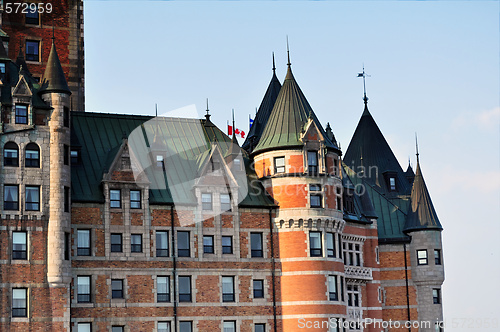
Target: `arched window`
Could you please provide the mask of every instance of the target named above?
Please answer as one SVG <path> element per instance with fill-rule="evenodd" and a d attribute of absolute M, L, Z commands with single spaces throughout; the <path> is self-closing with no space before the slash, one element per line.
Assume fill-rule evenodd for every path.
<path fill-rule="evenodd" d="M 25 167 L 29 167 L 38 168 L 40 167 L 40 151 L 39 146 L 35 143 L 30 143 L 26 146 L 25 157 Z"/>
<path fill-rule="evenodd" d="M 15 167 L 19 166 L 19 149 L 17 144 L 13 142 L 7 142 L 4 147 L 4 166 L 11 166 Z"/>

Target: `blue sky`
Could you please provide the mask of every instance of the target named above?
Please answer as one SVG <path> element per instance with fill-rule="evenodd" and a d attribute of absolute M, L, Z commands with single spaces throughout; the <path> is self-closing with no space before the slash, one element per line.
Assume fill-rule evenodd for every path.
<path fill-rule="evenodd" d="M 271 78 L 272 52 L 276 54 L 277 75 L 282 82 L 286 72 L 286 36 L 289 36 L 292 67 L 295 78 L 321 122 L 330 123 L 345 152 L 363 109 L 363 81 L 356 77 L 365 64 L 370 110 L 403 167 L 407 166 L 409 156 L 415 164 L 414 132 L 418 133 L 422 171 L 444 229 L 443 236 L 446 279 L 443 289 L 445 317 L 451 327 L 453 319 L 494 319 L 500 310 L 497 299 L 500 295 L 499 283 L 484 282 L 500 276 L 500 195 L 499 132 L 500 118 L 499 93 L 499 1 L 454 2 L 448 1 L 401 1 L 235 2 L 85 1 L 86 111 L 153 115 L 157 102 L 160 114 L 195 103 L 199 116 L 204 114 L 206 97 L 210 100 L 211 119 L 223 129 L 231 116 L 231 109 L 235 109 L 237 127 L 248 131 L 248 117 L 258 107 Z M 475 326 L 475 330 L 488 330 L 483 327 Z M 460 327 L 452 331 L 466 331 Z"/>

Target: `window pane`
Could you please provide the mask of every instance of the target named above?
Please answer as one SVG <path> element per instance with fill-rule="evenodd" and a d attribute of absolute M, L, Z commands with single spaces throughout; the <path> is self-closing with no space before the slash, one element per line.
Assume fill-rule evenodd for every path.
<path fill-rule="evenodd" d="M 77 230 L 77 255 L 80 256 L 89 256 L 90 254 L 90 230 Z"/>
<path fill-rule="evenodd" d="M 310 198 L 310 203 L 311 207 L 321 207 L 321 196 L 319 195 L 311 195 Z"/>
<path fill-rule="evenodd" d="M 121 234 L 113 233 L 115 234 L 111 234 L 111 252 L 122 252 L 122 234 Z"/>
<path fill-rule="evenodd" d="M 123 298 L 123 280 L 119 279 L 113 279 L 111 284 L 112 288 L 112 298 Z"/>
<path fill-rule="evenodd" d="M 15 259 L 27 259 L 27 233 L 25 232 L 13 232 L 12 235 L 13 239 L 12 244 L 12 258 Z"/>
<path fill-rule="evenodd" d="M 188 276 L 180 276 L 178 277 L 179 287 L 179 302 L 191 302 L 191 278 Z"/>
<path fill-rule="evenodd" d="M 170 297 L 169 292 L 170 294 L 169 287 L 169 277 L 157 277 L 157 298 L 158 302 L 166 302 L 170 301 Z"/>
<path fill-rule="evenodd" d="M 140 234 L 132 234 L 131 237 L 131 252 L 142 252 L 142 235 Z"/>
<path fill-rule="evenodd" d="M 158 332 L 170 332 L 170 322 L 158 322 Z"/>
<path fill-rule="evenodd" d="M 9 185 L 5 185 L 4 188 L 4 210 L 17 210 L 19 209 L 18 200 L 18 188 L 17 186 Z"/>
<path fill-rule="evenodd" d="M 327 251 L 328 258 L 329 257 L 335 257 L 335 245 L 334 234 L 332 233 L 326 233 Z"/>
<path fill-rule="evenodd" d="M 192 332 L 192 322 L 188 321 L 183 321 L 179 322 L 179 332 Z"/>
<path fill-rule="evenodd" d="M 206 194 L 202 194 L 202 210 L 212 210 L 212 194 L 208 193 L 204 193 Z"/>
<path fill-rule="evenodd" d="M 91 323 L 78 323 L 78 332 L 91 332 Z"/>
<path fill-rule="evenodd" d="M 190 255 L 190 235 L 188 231 L 179 231 L 177 232 L 178 238 L 178 256 L 181 257 L 189 257 Z"/>
<path fill-rule="evenodd" d="M 234 277 L 222 277 L 222 290 L 223 302 L 234 302 L 235 299 L 234 294 Z"/>
<path fill-rule="evenodd" d="M 77 278 L 77 301 L 81 303 L 85 303 L 90 302 L 90 276 L 80 276 L 78 277 Z"/>
<path fill-rule="evenodd" d="M 204 236 L 203 239 L 204 253 L 214 253 L 214 247 L 213 240 L 213 236 Z"/>
<path fill-rule="evenodd" d="M 141 207 L 141 196 L 140 194 L 141 192 L 137 190 L 131 190 L 130 193 L 130 200 L 131 208 L 134 209 L 140 209 Z"/>
<path fill-rule="evenodd" d="M 168 232 L 164 231 L 157 231 L 156 234 L 156 256 L 159 257 L 167 257 L 169 256 L 168 249 Z"/>
<path fill-rule="evenodd" d="M 110 190 L 110 207 L 113 208 L 120 208 L 121 206 L 121 191 L 119 190 Z"/>
<path fill-rule="evenodd" d="M 322 256 L 321 236 L 321 232 L 311 232 L 309 233 L 310 237 L 310 247 L 311 251 L 310 253 L 312 257 Z"/>
<path fill-rule="evenodd" d="M 122 326 L 113 326 L 112 328 L 112 332 L 124 332 L 124 327 Z"/>
<path fill-rule="evenodd" d="M 234 321 L 230 321 L 230 322 L 225 321 L 223 324 L 223 332 L 235 332 L 235 325 L 236 325 Z"/>
<path fill-rule="evenodd" d="M 264 296 L 264 290 L 263 286 L 264 282 L 263 280 L 254 280 L 253 283 L 253 294 L 254 298 L 263 298 Z"/>
<path fill-rule="evenodd" d="M 26 317 L 27 315 L 27 289 L 22 288 L 24 289 L 13 289 L 12 292 L 12 316 L 15 317 Z"/>
<path fill-rule="evenodd" d="M 231 254 L 233 253 L 232 246 L 232 236 L 222 236 L 222 253 L 225 254 Z"/>
<path fill-rule="evenodd" d="M 39 61 L 39 55 L 38 57 L 39 51 L 39 42 L 37 41 L 26 41 L 26 60 L 31 61 Z"/>
<path fill-rule="evenodd" d="M 40 201 L 39 192 L 39 187 L 30 186 L 26 186 L 25 188 L 26 200 L 26 210 L 31 211 L 38 211 L 40 206 L 39 205 L 39 199 Z"/>
<path fill-rule="evenodd" d="M 254 257 L 263 257 L 262 238 L 262 233 L 251 233 L 251 256 Z"/>
<path fill-rule="evenodd" d="M 275 169 L 275 173 L 284 173 L 285 171 L 285 158 L 283 157 L 276 157 L 275 159 L 274 157 Z"/>
<path fill-rule="evenodd" d="M 230 194 L 222 194 L 220 195 L 221 205 L 221 211 L 226 211 L 231 210 Z"/>
<path fill-rule="evenodd" d="M 265 332 L 265 324 L 255 324 L 255 327 L 254 332 Z"/>

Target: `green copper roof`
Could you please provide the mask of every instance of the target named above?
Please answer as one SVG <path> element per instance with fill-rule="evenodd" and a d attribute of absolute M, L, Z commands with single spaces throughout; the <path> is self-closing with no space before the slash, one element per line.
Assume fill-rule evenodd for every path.
<path fill-rule="evenodd" d="M 348 148 L 343 159 L 345 163 L 358 172 L 363 168 L 365 169 L 366 179 L 371 185 L 376 186 L 379 191 L 392 197 L 399 195 L 409 195 L 411 187 L 404 172 L 368 109 L 365 102 L 365 108 Z M 396 191 L 391 191 L 384 177 L 385 171 L 395 175 L 396 183 Z"/>
<path fill-rule="evenodd" d="M 245 150 L 251 153 L 253 149 L 257 145 L 259 141 L 263 131 L 267 123 L 272 110 L 278 95 L 281 88 L 281 84 L 278 79 L 275 72 L 275 68 L 273 66 L 273 75 L 270 83 L 267 89 L 265 94 L 246 139 L 242 146 Z"/>
<path fill-rule="evenodd" d="M 57 53 L 55 45 L 53 41 L 42 82 L 41 87 L 39 93 L 52 92 L 62 92 L 66 93 L 71 94 Z"/>
<path fill-rule="evenodd" d="M 440 223 L 435 210 L 423 177 L 421 171 L 419 162 L 417 160 L 417 167 L 411 195 L 411 204 L 408 213 L 408 215 L 404 229 L 405 234 L 412 231 L 432 229 L 437 230 L 441 230 L 443 229 Z"/>
<path fill-rule="evenodd" d="M 199 176 L 200 168 L 200 156 L 206 156 L 211 148 L 214 141 L 224 152 L 230 148 L 231 139 L 208 120 L 173 118 L 155 118 L 147 116 L 82 112 L 72 112 L 72 128 L 71 141 L 72 149 L 81 149 L 81 164 L 72 166 L 72 200 L 78 202 L 104 202 L 101 183 L 123 142 L 124 137 L 128 137 L 128 143 L 131 153 L 146 153 L 158 151 L 167 152 L 165 160 L 165 172 L 162 168 L 152 167 L 144 169 L 144 173 L 150 183 L 150 204 L 196 204 L 196 199 L 192 192 L 193 180 Z M 264 207 L 273 206 L 273 202 L 265 195 L 265 191 L 260 183 L 250 184 L 253 175 L 248 167 L 247 172 L 247 179 L 248 195 L 240 202 L 240 206 L 257 206 Z M 172 167 L 168 165 L 183 165 L 180 167 Z M 241 192 L 240 197 L 245 193 Z"/>
<path fill-rule="evenodd" d="M 301 147 L 303 143 L 300 138 L 306 124 L 310 115 L 325 139 L 325 143 L 326 147 L 340 151 L 336 145 L 328 139 L 326 134 L 322 126 L 297 83 L 292 73 L 290 65 L 289 65 L 283 85 L 278 95 L 268 121 L 264 129 L 259 142 L 252 153 L 261 152 L 266 150 L 275 149 L 297 147 Z"/>
<path fill-rule="evenodd" d="M 378 217 L 377 222 L 378 237 L 379 241 L 388 242 L 397 242 L 409 240 L 409 237 L 403 233 L 403 231 L 407 217 L 406 212 L 408 201 L 403 199 L 389 199 L 375 186 L 369 183 L 362 174 L 358 174 L 344 163 L 343 164 L 344 171 L 347 175 L 359 192 L 365 192 L 369 196 L 371 203 L 366 202 L 367 197 L 362 197 L 365 208 L 367 214 L 373 214 L 373 210 L 369 207 L 373 207 L 375 213 Z"/>

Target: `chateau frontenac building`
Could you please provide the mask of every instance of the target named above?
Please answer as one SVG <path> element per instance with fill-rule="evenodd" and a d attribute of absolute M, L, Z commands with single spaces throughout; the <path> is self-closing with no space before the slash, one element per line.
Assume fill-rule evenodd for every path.
<path fill-rule="evenodd" d="M 181 332 L 408 331 L 405 321 L 430 323 L 419 329 L 412 326 L 411 331 L 440 331 L 442 319 L 441 288 L 444 278 L 441 226 L 426 187 L 420 165 L 403 171 L 368 109 L 366 95 L 364 110 L 347 151 L 343 154 L 329 125 L 323 126 L 293 76 L 290 62 L 282 85 L 274 73 L 243 147 L 213 124 L 208 113 L 204 119 L 188 119 L 72 111 L 70 89 L 53 40 L 42 80 L 37 82 L 27 68 L 11 60 L 0 42 L 1 92 L 1 154 L 0 295 L 0 331 L 176 331 Z M 365 323 L 373 320 L 400 322 L 400 328 Z"/>

